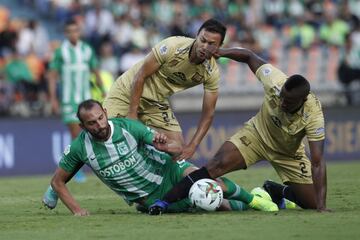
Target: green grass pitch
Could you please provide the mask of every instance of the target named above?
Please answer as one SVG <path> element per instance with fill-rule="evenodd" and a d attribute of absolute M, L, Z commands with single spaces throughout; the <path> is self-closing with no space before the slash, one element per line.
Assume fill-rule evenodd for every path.
<path fill-rule="evenodd" d="M 91 217 L 73 217 L 61 202 L 53 211 L 41 208 L 40 199 L 50 180 L 49 176 L 0 178 L 0 239 L 132 239 L 136 240 L 151 239 L 163 240 L 188 239 L 205 240 L 214 239 L 266 239 L 270 240 L 287 239 L 314 239 L 318 240 L 327 239 L 360 239 L 360 161 L 341 163 L 328 163 L 328 207 L 334 211 L 330 213 L 319 213 L 309 210 L 284 210 L 277 213 L 267 213 L 250 210 L 245 212 L 171 214 L 159 216 L 150 216 L 136 212 L 135 207 L 128 207 L 123 200 L 109 190 L 94 176 L 90 176 L 87 182 L 82 184 L 70 183 L 69 186 L 73 194 L 83 207 L 90 211 Z M 238 171 L 227 176 L 249 190 L 262 184 L 263 180 L 268 178 L 278 180 L 273 168 L 266 167 L 253 167 L 245 171 Z"/>

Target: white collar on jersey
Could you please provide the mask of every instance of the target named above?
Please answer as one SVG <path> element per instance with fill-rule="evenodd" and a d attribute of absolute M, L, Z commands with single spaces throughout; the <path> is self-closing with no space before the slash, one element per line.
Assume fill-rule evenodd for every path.
<path fill-rule="evenodd" d="M 104 142 L 107 143 L 112 141 L 112 137 L 114 132 L 114 127 L 113 122 L 108 120 L 108 122 L 110 126 L 110 130 L 111 132 L 109 138 Z"/>
<path fill-rule="evenodd" d="M 73 45 L 67 38 L 64 42 L 65 45 L 69 47 L 75 48 L 79 48 L 81 45 L 81 40 L 78 40 L 76 44 L 77 45 Z"/>

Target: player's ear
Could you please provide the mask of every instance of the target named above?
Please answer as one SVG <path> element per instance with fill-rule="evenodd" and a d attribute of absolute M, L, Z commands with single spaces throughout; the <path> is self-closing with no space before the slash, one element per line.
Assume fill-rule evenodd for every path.
<path fill-rule="evenodd" d="M 106 108 L 104 108 L 104 112 L 107 119 L 108 117 Z"/>
<path fill-rule="evenodd" d="M 82 122 L 80 122 L 79 125 L 81 129 L 84 129 L 84 126 Z"/>

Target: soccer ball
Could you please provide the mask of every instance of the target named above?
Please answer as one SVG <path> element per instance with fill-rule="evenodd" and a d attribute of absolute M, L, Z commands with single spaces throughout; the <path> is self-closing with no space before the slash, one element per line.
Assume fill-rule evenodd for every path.
<path fill-rule="evenodd" d="M 207 211 L 215 211 L 221 204 L 223 200 L 223 192 L 221 188 L 216 181 L 215 181 L 211 179 L 201 179 L 194 183 L 190 189 L 189 194 L 189 198 L 193 206 L 200 208 Z"/>

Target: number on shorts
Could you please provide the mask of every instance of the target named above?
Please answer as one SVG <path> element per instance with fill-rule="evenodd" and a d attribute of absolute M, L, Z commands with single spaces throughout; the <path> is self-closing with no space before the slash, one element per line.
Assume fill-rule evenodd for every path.
<path fill-rule="evenodd" d="M 301 172 L 304 174 L 308 173 L 307 169 L 306 171 L 306 166 L 304 162 L 301 162 L 299 163 Z"/>

